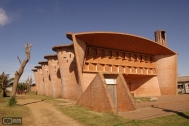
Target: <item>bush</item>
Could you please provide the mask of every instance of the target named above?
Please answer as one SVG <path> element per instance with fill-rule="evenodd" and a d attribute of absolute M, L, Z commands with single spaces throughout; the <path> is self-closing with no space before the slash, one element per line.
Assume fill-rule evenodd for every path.
<path fill-rule="evenodd" d="M 16 97 L 11 97 L 8 102 L 8 106 L 13 107 L 11 106 L 15 106 L 17 102 L 15 98 Z"/>

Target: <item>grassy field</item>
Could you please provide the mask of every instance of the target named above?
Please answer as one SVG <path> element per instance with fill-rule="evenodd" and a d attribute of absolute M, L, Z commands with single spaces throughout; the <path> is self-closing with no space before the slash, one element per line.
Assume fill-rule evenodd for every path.
<path fill-rule="evenodd" d="M 145 120 L 136 120 L 126 119 L 118 116 L 114 114 L 110 114 L 93 112 L 87 110 L 81 107 L 77 106 L 57 106 L 59 110 L 73 118 L 78 121 L 86 125 L 87 126 L 145 126 L 143 125 L 148 126 L 188 126 L 189 124 L 189 119 L 187 119 L 175 114 L 173 115 L 165 116 L 157 118 Z M 189 116 L 189 111 L 187 112 L 184 113 Z"/>
<path fill-rule="evenodd" d="M 38 100 L 44 99 L 45 102 L 52 104 L 60 111 L 76 120 L 82 124 L 88 126 L 145 126 L 188 126 L 189 124 L 189 119 L 183 117 L 175 114 L 174 115 L 164 116 L 157 118 L 145 120 L 136 120 L 126 119 L 114 114 L 110 114 L 104 113 L 93 112 L 79 106 L 73 105 L 74 106 L 66 105 L 58 105 L 63 102 L 62 101 L 58 101 L 50 97 L 47 97 L 38 95 L 34 95 L 34 93 L 31 93 L 31 94 L 23 96 L 24 97 L 19 97 L 19 99 L 24 99 L 28 98 L 33 99 L 40 99 Z M 26 126 L 32 122 L 33 120 L 30 110 L 25 106 L 20 106 L 10 107 L 6 106 L 6 102 L 8 101 L 9 97 L 5 97 L 7 98 L 0 98 L 0 117 L 22 117 L 24 120 L 23 125 Z M 189 111 L 180 114 L 186 114 L 184 115 L 189 116 Z M 46 113 L 47 117 L 50 113 Z"/>
<path fill-rule="evenodd" d="M 25 125 L 30 124 L 33 120 L 31 113 L 28 107 L 24 106 L 21 106 L 17 105 L 13 107 L 11 107 L 7 106 L 7 103 L 10 97 L 3 97 L 5 98 L 0 97 L 0 119 L 1 117 L 0 126 L 2 123 L 2 117 L 22 117 L 22 120 L 24 120 L 23 125 Z"/>

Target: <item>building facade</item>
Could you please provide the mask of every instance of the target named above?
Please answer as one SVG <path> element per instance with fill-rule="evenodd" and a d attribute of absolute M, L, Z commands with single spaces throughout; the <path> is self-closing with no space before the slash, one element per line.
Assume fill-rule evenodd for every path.
<path fill-rule="evenodd" d="M 182 76 L 178 77 L 178 86 L 177 84 L 178 88 L 178 93 L 189 93 L 189 76 Z"/>
<path fill-rule="evenodd" d="M 59 63 L 60 72 L 62 89 L 62 98 L 66 98 L 77 101 L 77 104 L 85 107 L 94 111 L 105 112 L 110 112 L 114 113 L 119 112 L 132 110 L 136 109 L 132 95 L 137 97 L 144 96 L 177 95 L 177 53 L 171 50 L 167 46 L 165 31 L 155 31 L 155 41 L 134 35 L 122 33 L 108 32 L 97 32 L 75 33 L 67 33 L 67 38 L 71 40 L 73 44 L 67 45 L 59 45 L 52 48 L 57 54 L 57 59 Z M 39 85 L 45 85 L 40 82 L 40 73 L 37 79 Z M 37 67 L 37 71 L 41 71 Z M 51 79 L 51 85 L 52 83 L 52 77 Z"/>

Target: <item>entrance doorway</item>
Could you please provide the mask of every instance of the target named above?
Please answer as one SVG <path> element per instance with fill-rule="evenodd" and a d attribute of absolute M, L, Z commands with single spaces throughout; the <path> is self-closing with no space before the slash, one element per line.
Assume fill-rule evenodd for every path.
<path fill-rule="evenodd" d="M 117 94 L 116 83 L 116 79 L 112 79 L 108 78 L 106 79 L 105 80 L 105 81 L 107 85 L 109 91 L 112 99 L 115 106 L 117 112 Z"/>

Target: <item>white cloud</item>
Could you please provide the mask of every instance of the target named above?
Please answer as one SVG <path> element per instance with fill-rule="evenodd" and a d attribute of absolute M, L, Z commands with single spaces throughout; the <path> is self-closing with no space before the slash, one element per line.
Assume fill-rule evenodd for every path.
<path fill-rule="evenodd" d="M 0 25 L 3 26 L 9 22 L 9 18 L 6 13 L 1 7 L 0 10 Z"/>

